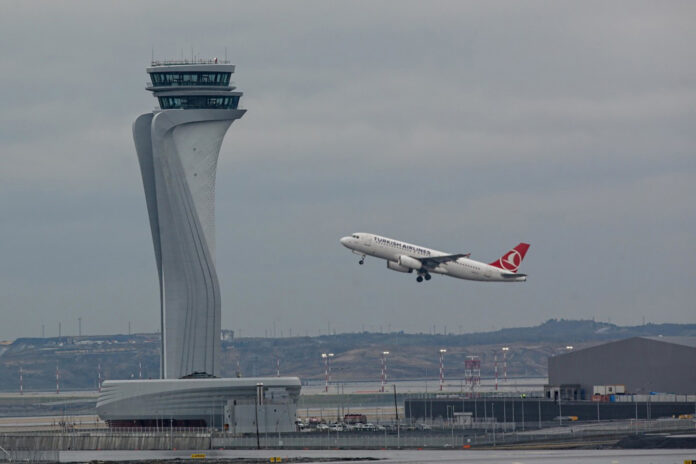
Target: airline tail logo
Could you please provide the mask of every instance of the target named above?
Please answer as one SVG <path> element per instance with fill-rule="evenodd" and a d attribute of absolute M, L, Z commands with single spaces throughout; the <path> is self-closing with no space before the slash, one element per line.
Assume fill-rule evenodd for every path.
<path fill-rule="evenodd" d="M 514 248 L 503 255 L 503 256 L 489 265 L 497 267 L 506 271 L 516 273 L 530 245 L 525 243 L 520 243 Z"/>

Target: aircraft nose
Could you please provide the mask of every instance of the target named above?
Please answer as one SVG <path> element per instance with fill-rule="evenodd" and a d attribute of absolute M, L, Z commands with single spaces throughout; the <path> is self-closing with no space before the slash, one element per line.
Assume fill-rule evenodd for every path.
<path fill-rule="evenodd" d="M 345 236 L 347 237 L 343 237 L 340 239 L 340 243 L 344 246 L 348 247 L 348 245 L 351 239 L 351 237 Z"/>

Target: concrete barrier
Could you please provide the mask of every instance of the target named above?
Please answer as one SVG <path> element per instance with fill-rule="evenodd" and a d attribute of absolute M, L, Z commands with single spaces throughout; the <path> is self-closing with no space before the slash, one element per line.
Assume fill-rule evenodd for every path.
<path fill-rule="evenodd" d="M 80 432 L 74 433 L 50 433 L 4 434 L 0 435 L 0 446 L 8 451 L 33 450 L 57 451 L 64 450 L 157 450 L 180 449 L 210 449 L 211 437 L 209 433 L 140 433 Z"/>

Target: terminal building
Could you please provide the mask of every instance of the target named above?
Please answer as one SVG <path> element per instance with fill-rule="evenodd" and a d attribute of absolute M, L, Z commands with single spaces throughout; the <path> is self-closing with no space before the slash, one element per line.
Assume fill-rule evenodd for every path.
<path fill-rule="evenodd" d="M 133 125 L 133 135 L 142 177 L 159 281 L 161 324 L 160 380 L 112 380 L 104 382 L 97 404 L 97 414 L 112 426 L 140 427 L 153 425 L 223 427 L 239 433 L 249 432 L 257 426 L 264 432 L 294 432 L 295 410 L 301 383 L 297 377 L 253 378 L 220 378 L 218 359 L 221 353 L 221 295 L 215 263 L 215 221 L 214 206 L 217 163 L 222 142 L 231 124 L 246 113 L 239 106 L 242 95 L 230 81 L 235 65 L 215 60 L 153 61 L 147 71 L 151 80 L 147 87 L 159 102 L 159 108 L 138 117 Z"/>

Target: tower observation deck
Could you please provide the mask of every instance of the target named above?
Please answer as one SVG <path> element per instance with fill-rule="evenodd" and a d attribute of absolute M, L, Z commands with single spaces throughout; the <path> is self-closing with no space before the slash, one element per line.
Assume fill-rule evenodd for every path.
<path fill-rule="evenodd" d="M 158 100 L 159 108 L 138 117 L 133 125 L 133 135 L 142 175 L 160 285 L 162 347 L 161 352 L 161 378 L 218 376 L 217 359 L 220 353 L 221 311 L 219 285 L 215 265 L 214 197 L 217 162 L 222 141 L 231 123 L 243 116 L 246 110 L 238 108 L 242 92 L 236 91 L 230 78 L 236 66 L 216 59 L 204 61 L 153 61 L 147 71 L 151 79 L 146 88 Z"/>

